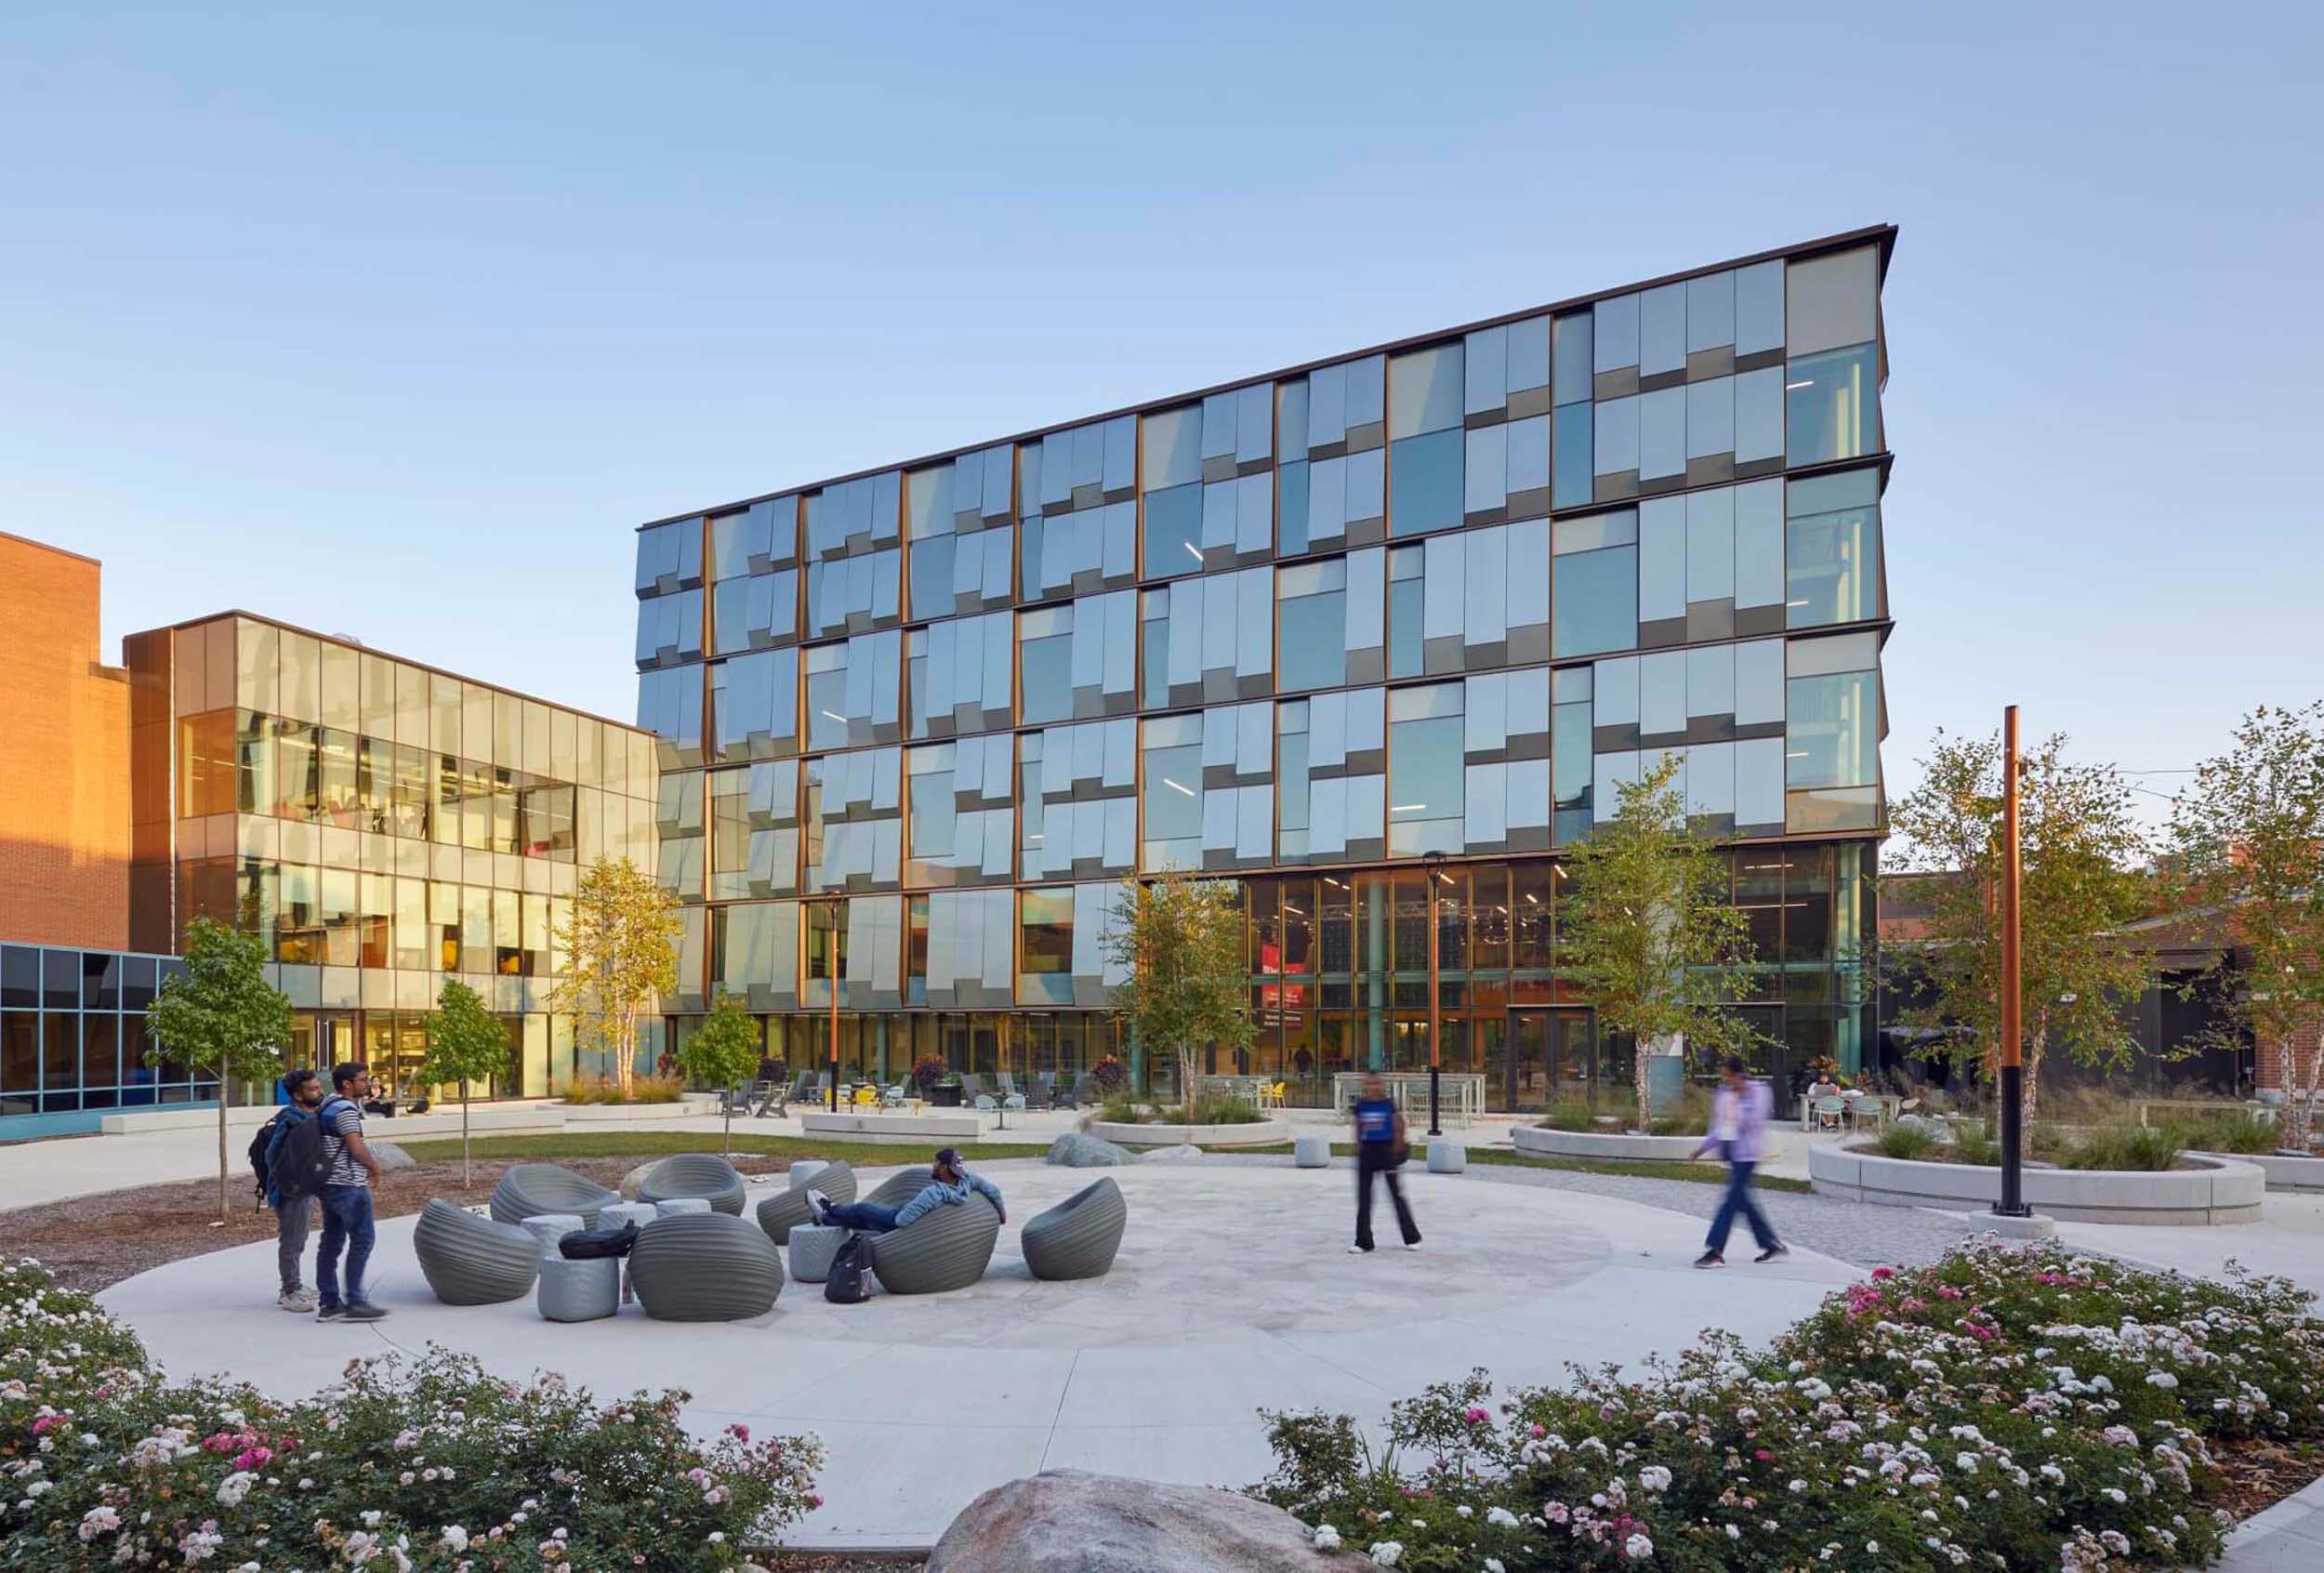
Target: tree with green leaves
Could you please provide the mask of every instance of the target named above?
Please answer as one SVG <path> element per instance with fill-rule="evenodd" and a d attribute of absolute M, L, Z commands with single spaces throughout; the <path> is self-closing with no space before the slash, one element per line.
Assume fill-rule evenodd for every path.
<path fill-rule="evenodd" d="M 678 988 L 677 944 L 682 926 L 677 897 L 627 859 L 601 858 L 582 873 L 567 921 L 557 932 L 565 968 L 551 989 L 550 1009 L 569 1015 L 574 1024 L 576 1046 L 612 1056 L 622 1098 L 632 1095 L 639 1023 L 646 1010 Z"/>
<path fill-rule="evenodd" d="M 1192 1107 L 1198 1052 L 1207 1044 L 1233 1053 L 1248 1050 L 1254 1038 L 1241 909 L 1235 882 L 1167 873 L 1123 881 L 1113 908 L 1114 924 L 1102 941 L 1107 958 L 1129 975 L 1113 992 L 1113 1010 L 1142 1045 L 1177 1061 L 1180 1101 Z"/>
<path fill-rule="evenodd" d="M 2019 757 L 2022 1104 L 2030 1121 L 2041 1060 L 2053 1046 L 2081 1064 L 2101 1068 L 2126 1066 L 2137 1047 L 2127 1015 L 2150 981 L 2147 957 L 2120 935 L 2125 926 L 2149 914 L 2154 892 L 2141 869 L 2149 848 L 2130 804 L 2130 789 L 2113 766 L 2071 761 L 2063 734 L 2053 734 Z M 1927 881 L 1928 915 L 1915 939 L 1885 947 L 1901 978 L 1927 1001 L 1902 1013 L 1909 1025 L 1970 1032 L 1990 1077 L 2000 1064 L 2002 932 L 2000 896 L 2004 867 L 2002 747 L 1998 735 L 1950 737 L 1940 730 L 1914 790 L 1892 805 L 1891 824 L 1902 842 L 1899 868 L 1941 875 Z"/>
<path fill-rule="evenodd" d="M 747 1082 L 758 1070 L 762 1050 L 759 1019 L 749 1013 L 741 998 L 720 990 L 711 1011 L 700 1026 L 677 1046 L 676 1062 L 689 1078 L 724 1092 L 725 1127 L 721 1150 L 731 1156 L 731 1125 L 733 1101 L 733 1091 Z"/>
<path fill-rule="evenodd" d="M 229 1171 L 227 1107 L 233 1080 L 271 1081 L 281 1074 L 293 1023 L 288 998 L 265 981 L 265 948 L 257 935 L 240 933 L 207 918 L 197 918 L 187 927 L 185 941 L 186 969 L 166 978 L 146 1015 L 157 1046 L 146 1053 L 148 1064 L 178 1063 L 218 1078 L 218 1199 L 220 1223 L 229 1219 Z"/>
<path fill-rule="evenodd" d="M 2239 1046 L 2247 1038 L 2278 1069 L 2286 1145 L 2306 1151 L 2324 1061 L 2324 703 L 2295 710 L 2260 707 L 2238 725 L 2229 752 L 2200 763 L 2194 780 L 2175 800 L 2170 824 L 2172 894 L 2187 927 L 2235 957 L 2241 975 L 2215 994 L 2225 1012 L 2210 1041 Z"/>
<path fill-rule="evenodd" d="M 512 1047 L 507 1024 L 490 1011 L 475 990 L 455 979 L 445 981 L 437 1009 L 427 1017 L 428 1053 L 414 1077 L 420 1084 L 438 1087 L 457 1082 L 462 1118 L 463 1190 L 470 1183 L 469 1112 L 471 1084 L 508 1074 Z"/>
<path fill-rule="evenodd" d="M 1569 879 L 1559 894 L 1559 971 L 1596 1009 L 1599 1030 L 1632 1038 L 1638 1130 L 1650 1125 L 1649 1061 L 1657 1046 L 1670 1044 L 1715 1057 L 1746 1051 L 1757 1036 L 1731 1004 L 1750 998 L 1757 986 L 1747 919 L 1733 904 L 1731 859 L 1723 844 L 1696 833 L 1688 825 L 1675 756 L 1666 756 L 1634 782 L 1618 785 L 1617 808 L 1571 848 L 1564 866 Z"/>

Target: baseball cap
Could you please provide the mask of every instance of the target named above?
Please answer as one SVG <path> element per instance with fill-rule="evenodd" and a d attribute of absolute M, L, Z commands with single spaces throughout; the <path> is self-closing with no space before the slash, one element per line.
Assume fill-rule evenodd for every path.
<path fill-rule="evenodd" d="M 944 1147 L 935 1153 L 933 1161 L 937 1166 L 953 1168 L 957 1170 L 963 1167 L 960 1156 L 955 1147 Z"/>

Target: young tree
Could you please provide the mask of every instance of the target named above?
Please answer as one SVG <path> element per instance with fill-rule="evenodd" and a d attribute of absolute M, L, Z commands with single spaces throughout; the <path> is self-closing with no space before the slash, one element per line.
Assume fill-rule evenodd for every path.
<path fill-rule="evenodd" d="M 2218 991 L 2225 1012 L 2219 1036 L 2240 1043 L 2245 1034 L 2278 1068 L 2287 1145 L 2305 1152 L 2324 1064 L 2324 703 L 2295 710 L 2260 707 L 2238 724 L 2230 752 L 2200 763 L 2194 781 L 2176 800 L 2170 823 L 2175 895 L 2193 929 L 2237 954 L 2243 974 L 2238 986 Z"/>
<path fill-rule="evenodd" d="M 582 874 L 567 922 L 557 935 L 566 968 L 551 990 L 551 1009 L 573 1017 L 577 1045 L 613 1055 L 618 1090 L 626 1100 L 632 1092 L 639 1017 L 661 996 L 677 991 L 676 945 L 682 926 L 675 896 L 627 859 L 601 858 Z"/>
<path fill-rule="evenodd" d="M 187 1064 L 218 1078 L 218 1201 L 221 1224 L 229 1219 L 227 1108 L 232 1079 L 271 1080 L 281 1073 L 293 1022 L 288 998 L 264 980 L 264 946 L 257 935 L 237 932 L 205 917 L 191 923 L 186 933 L 186 971 L 167 977 L 146 1015 L 158 1046 L 147 1052 L 147 1063 L 158 1065 L 165 1061 Z"/>
<path fill-rule="evenodd" d="M 508 1073 L 511 1048 L 507 1024 L 490 1012 L 476 991 L 456 980 L 445 981 L 438 1007 L 427 1019 L 428 1048 L 426 1058 L 414 1076 L 423 1085 L 458 1084 L 462 1117 L 463 1190 L 470 1183 L 469 1108 L 471 1084 Z"/>
<path fill-rule="evenodd" d="M 1691 831 L 1675 777 L 1679 760 L 1668 755 L 1636 781 L 1618 786 L 1618 809 L 1572 848 L 1565 866 L 1570 879 L 1558 895 L 1560 971 L 1596 1008 L 1600 1030 L 1631 1035 L 1634 1043 L 1634 1085 L 1640 1130 L 1650 1123 L 1649 1063 L 1654 1046 L 1673 1040 L 1715 1057 L 1745 1051 L 1757 1036 L 1730 1004 L 1750 998 L 1756 986 L 1747 919 L 1731 900 L 1731 862 L 1723 846 Z"/>
<path fill-rule="evenodd" d="M 2130 807 L 2130 791 L 2112 766 L 2077 764 L 2065 759 L 2066 737 L 2055 734 L 2019 757 L 2021 870 L 2020 934 L 2024 1114 L 2031 1119 L 2042 1055 L 2054 1044 L 2079 1063 L 2100 1068 L 2127 1064 L 2136 1046 L 2125 1016 L 2149 982 L 2146 958 L 2119 937 L 2119 930 L 2148 914 L 2152 894 L 2140 868 L 2148 847 Z M 1999 1064 L 2002 945 L 2000 896 L 2003 869 L 2001 747 L 1998 736 L 1950 738 L 1940 731 L 1918 787 L 1892 805 L 1892 826 L 1904 843 L 1900 867 L 1951 876 L 1928 881 L 1929 912 L 1921 936 L 1889 949 L 1901 972 L 1920 984 L 1930 1003 L 1904 1013 L 1914 1025 L 1970 1028 L 1990 1076 Z"/>
<path fill-rule="evenodd" d="M 678 1065 L 690 1078 L 726 1092 L 746 1082 L 756 1073 L 761 1054 L 760 1026 L 737 997 L 720 991 L 712 1010 L 700 1027 L 680 1044 L 675 1053 Z M 731 1156 L 731 1124 L 733 1100 L 731 1095 L 724 1100 L 725 1122 L 721 1150 Z"/>
<path fill-rule="evenodd" d="M 1168 872 L 1142 880 L 1124 879 L 1114 907 L 1114 926 L 1102 941 L 1108 959 L 1129 974 L 1113 992 L 1113 1010 L 1142 1043 L 1177 1059 L 1180 1101 L 1192 1108 L 1197 1052 L 1207 1042 L 1231 1051 L 1247 1050 L 1254 1037 L 1241 912 L 1234 882 Z"/>

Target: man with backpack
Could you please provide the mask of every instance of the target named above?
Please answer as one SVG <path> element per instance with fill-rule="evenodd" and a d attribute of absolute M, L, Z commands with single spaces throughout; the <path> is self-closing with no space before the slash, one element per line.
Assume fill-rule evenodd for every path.
<path fill-rule="evenodd" d="M 303 1170 L 297 1157 L 299 1147 L 321 1153 L 320 1128 L 312 1125 L 324 1097 L 322 1083 L 312 1069 L 299 1068 L 289 1071 L 282 1080 L 289 1101 L 257 1135 L 251 1144 L 250 1158 L 265 1205 L 276 1212 L 278 1223 L 279 1309 L 301 1314 L 311 1313 L 317 1305 L 313 1295 L 303 1284 L 301 1262 L 311 1224 L 313 1204 L 321 1187 L 312 1158 Z M 298 1126 L 313 1127 L 295 1144 L 288 1139 Z"/>
<path fill-rule="evenodd" d="M 363 1275 L 375 1242 L 374 1209 L 370 1183 L 382 1170 L 363 1135 L 363 1101 L 371 1093 L 366 1066 L 352 1063 L 337 1065 L 332 1072 L 333 1092 L 318 1112 L 317 1122 L 324 1136 L 330 1164 L 321 1191 L 324 1223 L 317 1258 L 318 1320 L 376 1321 L 389 1314 L 363 1298 Z M 346 1290 L 341 1297 L 337 1271 L 342 1249 L 346 1256 Z"/>

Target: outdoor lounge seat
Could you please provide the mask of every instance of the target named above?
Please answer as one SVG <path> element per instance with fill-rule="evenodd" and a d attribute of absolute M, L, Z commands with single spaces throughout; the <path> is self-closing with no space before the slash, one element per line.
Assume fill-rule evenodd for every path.
<path fill-rule="evenodd" d="M 757 1223 L 772 1244 L 786 1245 L 791 1229 L 812 1222 L 807 1197 L 807 1187 L 787 1187 L 768 1196 L 756 1209 Z M 853 1201 L 857 1195 L 857 1179 L 849 1165 L 842 1161 L 822 1166 L 812 1178 L 810 1186 L 825 1194 L 835 1205 Z"/>
<path fill-rule="evenodd" d="M 869 1236 L 871 1266 L 884 1289 L 896 1294 L 933 1293 L 964 1288 L 981 1279 L 994 1251 L 1000 1226 L 999 1214 L 981 1193 L 972 1193 L 964 1203 L 940 1205 L 904 1228 Z"/>
<path fill-rule="evenodd" d="M 456 1305 L 488 1304 L 517 1299 L 531 1292 L 538 1276 L 542 1247 L 538 1237 L 522 1227 L 480 1217 L 447 1200 L 437 1198 L 428 1202 L 415 1229 L 413 1246 L 424 1276 L 441 1302 Z"/>
<path fill-rule="evenodd" d="M 561 1166 L 545 1163 L 516 1164 L 505 1172 L 493 1193 L 490 1211 L 495 1222 L 519 1225 L 525 1218 L 556 1213 L 576 1214 L 584 1220 L 584 1227 L 595 1228 L 601 1208 L 622 1199 L 619 1194 Z"/>
<path fill-rule="evenodd" d="M 1020 1236 L 1025 1262 L 1034 1277 L 1050 1280 L 1069 1280 L 1100 1276 L 1109 1270 L 1117 1252 L 1126 1225 L 1127 1201 L 1111 1177 L 1103 1177 L 1024 1223 Z"/>
<path fill-rule="evenodd" d="M 642 1202 L 658 1203 L 681 1197 L 699 1197 L 707 1201 L 714 1211 L 739 1216 L 743 1209 L 745 1180 L 727 1159 L 707 1153 L 682 1153 L 669 1157 L 654 1166 L 640 1183 L 638 1199 Z"/>
<path fill-rule="evenodd" d="M 677 1321 L 733 1321 L 763 1315 L 774 1303 L 785 1280 L 781 1255 L 763 1233 L 739 1218 L 722 1212 L 687 1213 L 660 1219 L 641 1230 L 629 1254 L 629 1278 L 634 1293 L 652 1318 Z"/>
<path fill-rule="evenodd" d="M 933 1171 L 929 1165 L 906 1167 L 884 1181 L 865 1199 L 869 1202 L 900 1209 L 933 1180 Z"/>

